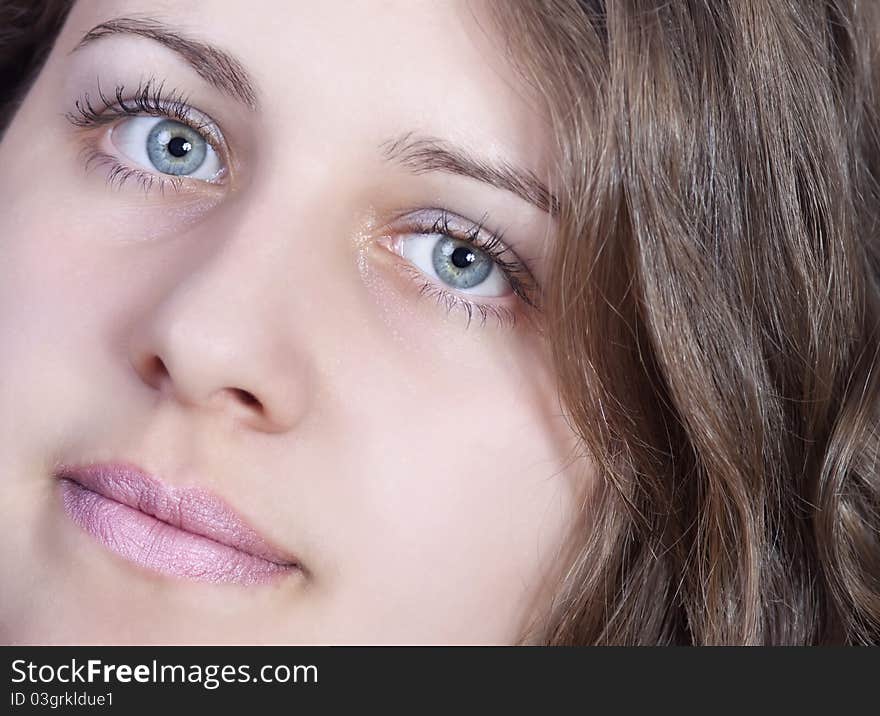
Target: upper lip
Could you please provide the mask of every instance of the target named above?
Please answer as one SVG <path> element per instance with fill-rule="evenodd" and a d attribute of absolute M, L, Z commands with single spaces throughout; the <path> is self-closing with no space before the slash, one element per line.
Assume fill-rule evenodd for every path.
<path fill-rule="evenodd" d="M 171 487 L 131 462 L 93 462 L 79 465 L 61 464 L 54 470 L 57 478 L 70 480 L 93 492 L 142 512 L 179 529 L 199 535 L 249 554 L 283 566 L 299 567 L 299 561 L 294 556 L 277 547 L 253 528 L 226 502 L 216 494 L 196 487 Z"/>

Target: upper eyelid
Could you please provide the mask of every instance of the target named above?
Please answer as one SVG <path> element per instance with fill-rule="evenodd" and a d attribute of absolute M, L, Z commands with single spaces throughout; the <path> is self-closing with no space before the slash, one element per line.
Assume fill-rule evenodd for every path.
<path fill-rule="evenodd" d="M 453 228 L 463 235 L 474 233 L 487 239 L 495 237 L 503 237 L 503 232 L 494 231 L 487 227 L 488 219 L 486 215 L 479 221 L 468 219 L 448 209 L 438 206 L 415 209 L 406 209 L 394 213 L 386 225 L 380 228 L 380 231 L 387 231 L 402 223 L 411 226 L 415 225 L 425 229 L 430 229 L 440 223 L 442 228 Z M 513 249 L 505 242 L 506 246 L 514 253 Z"/>
<path fill-rule="evenodd" d="M 139 116 L 166 117 L 186 125 L 201 133 L 214 149 L 222 154 L 226 163 L 230 163 L 230 148 L 219 122 L 210 115 L 189 103 L 189 96 L 173 88 L 163 95 L 164 82 L 157 84 L 156 78 L 152 77 L 139 83 L 133 95 L 126 96 L 124 84 L 117 84 L 113 93 L 115 101 L 111 100 L 101 89 L 98 82 L 98 95 L 102 107 L 96 108 L 89 93 L 85 92 L 73 103 L 77 111 L 64 113 L 65 117 L 76 126 L 87 127 L 99 122 L 108 124 L 121 118 Z M 194 121 L 194 115 L 203 118 L 204 122 Z"/>
<path fill-rule="evenodd" d="M 259 111 L 258 93 L 255 81 L 238 58 L 214 45 L 186 37 L 175 29 L 155 18 L 142 16 L 138 17 L 118 17 L 99 24 L 89 30 L 68 54 L 72 54 L 104 38 L 113 36 L 132 37 L 142 37 L 161 44 L 181 57 L 195 70 L 197 74 L 217 89 L 237 99 L 252 111 Z"/>

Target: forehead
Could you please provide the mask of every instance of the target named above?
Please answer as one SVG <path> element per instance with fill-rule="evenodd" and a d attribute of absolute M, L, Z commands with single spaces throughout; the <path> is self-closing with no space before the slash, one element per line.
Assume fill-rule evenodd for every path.
<path fill-rule="evenodd" d="M 161 2 L 141 0 L 94 0 L 76 3 L 65 32 L 65 42 L 71 46 L 94 25 L 117 17 L 146 17 L 158 19 L 190 38 L 217 45 L 237 57 L 256 81 L 262 110 L 279 125 L 349 135 L 354 124 L 383 136 L 414 130 L 423 131 L 525 164 L 538 175 L 546 173 L 549 126 L 537 100 L 517 74 L 492 21 L 492 7 L 487 0 L 263 0 L 256 4 L 230 0 L 195 0 L 188 2 Z"/>

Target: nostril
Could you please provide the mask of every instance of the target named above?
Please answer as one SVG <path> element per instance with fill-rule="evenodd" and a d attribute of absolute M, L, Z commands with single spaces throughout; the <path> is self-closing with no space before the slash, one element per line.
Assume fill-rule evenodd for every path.
<path fill-rule="evenodd" d="M 161 377 L 169 376 L 169 372 L 162 359 L 158 356 L 154 356 L 151 362 L 150 368 L 152 373 Z"/>
<path fill-rule="evenodd" d="M 161 358 L 155 355 L 142 361 L 135 367 L 144 382 L 155 389 L 162 390 L 169 377 L 169 372 L 165 364 Z"/>
<path fill-rule="evenodd" d="M 232 389 L 232 392 L 236 395 L 241 399 L 244 404 L 251 406 L 259 406 L 260 402 L 253 394 L 245 390 L 239 389 Z"/>

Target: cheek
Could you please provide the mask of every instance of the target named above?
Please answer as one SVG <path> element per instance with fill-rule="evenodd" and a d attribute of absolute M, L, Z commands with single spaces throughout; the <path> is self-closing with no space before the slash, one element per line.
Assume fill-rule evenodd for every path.
<path fill-rule="evenodd" d="M 383 639 L 413 639 L 414 629 L 424 639 L 503 642 L 513 639 L 576 519 L 577 492 L 585 477 L 565 465 L 573 441 L 559 414 L 549 376 L 523 346 L 506 340 L 506 358 L 486 351 L 487 344 L 460 337 L 449 336 L 451 360 L 435 360 L 416 343 L 403 351 L 385 351 L 396 358 L 371 372 L 370 389 L 361 392 L 366 403 L 350 415 L 349 445 L 340 473 L 349 476 L 334 502 L 334 535 L 347 566 L 339 570 L 339 589 L 327 593 L 330 624 L 352 610 L 368 610 L 376 616 L 371 625 Z M 417 325 L 399 327 L 419 340 Z"/>
<path fill-rule="evenodd" d="M 95 250 L 97 242 L 105 239 L 107 228 L 94 216 L 78 215 L 44 198 L 54 190 L 48 187 L 22 197 L 11 213 L 0 219 L 0 327 L 5 333 L 4 348 L 23 343 L 32 344 L 46 353 L 52 353 L 52 346 L 60 351 L 69 350 L 68 338 L 77 335 L 90 343 L 109 312 L 127 292 L 123 290 L 126 280 L 112 264 L 112 252 Z"/>
<path fill-rule="evenodd" d="M 0 213 L 0 435 L 12 440 L 18 453 L 44 455 L 57 448 L 61 430 L 81 419 L 82 406 L 94 403 L 94 396 L 107 390 L 108 360 L 125 360 L 122 352 L 110 356 L 107 347 L 113 343 L 114 317 L 127 312 L 126 302 L 131 300 L 130 280 L 113 265 L 113 251 L 98 251 L 96 242 L 105 236 L 109 228 L 82 206 L 75 212 L 64 204 L 62 188 L 52 185 L 55 180 L 50 172 L 45 185 L 17 191 L 14 172 L 3 169 L 0 178 L 3 190 L 16 194 L 11 211 Z M 41 445 L 27 443 L 39 440 Z"/>

